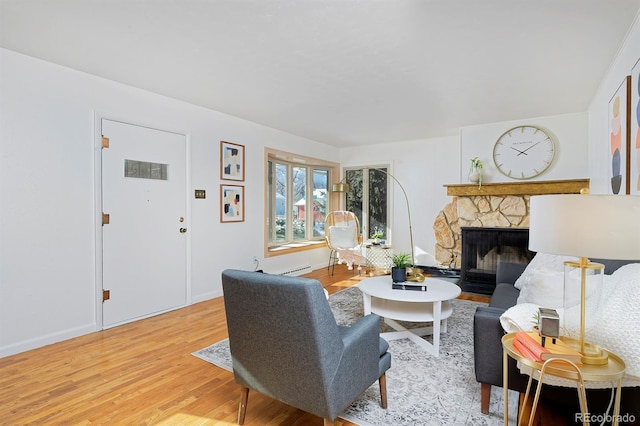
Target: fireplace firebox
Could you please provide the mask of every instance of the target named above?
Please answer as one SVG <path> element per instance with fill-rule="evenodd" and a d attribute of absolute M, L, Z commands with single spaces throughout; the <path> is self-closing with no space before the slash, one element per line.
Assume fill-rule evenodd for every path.
<path fill-rule="evenodd" d="M 461 261 L 461 277 L 459 283 L 463 291 L 485 294 L 492 294 L 496 285 L 496 276 L 497 264 L 499 260 L 523 263 L 528 263 L 535 253 L 528 250 L 529 228 L 498 228 L 476 227 L 461 227 L 462 240 Z"/>

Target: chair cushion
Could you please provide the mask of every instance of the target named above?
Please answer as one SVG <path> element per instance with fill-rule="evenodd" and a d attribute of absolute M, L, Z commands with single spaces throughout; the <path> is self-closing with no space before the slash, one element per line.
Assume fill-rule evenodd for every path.
<path fill-rule="evenodd" d="M 380 355 L 379 366 L 378 377 L 382 376 L 391 366 L 391 354 L 387 351 L 389 347 L 388 342 L 384 338 L 380 337 L 379 340 L 379 351 Z"/>
<path fill-rule="evenodd" d="M 379 353 L 381 357 L 383 355 L 388 351 L 389 345 L 388 343 L 384 338 L 380 337 L 379 342 Z"/>
<path fill-rule="evenodd" d="M 330 226 L 330 244 L 334 247 L 339 249 L 352 248 L 358 246 L 358 242 L 356 234 L 356 230 L 355 226 Z"/>

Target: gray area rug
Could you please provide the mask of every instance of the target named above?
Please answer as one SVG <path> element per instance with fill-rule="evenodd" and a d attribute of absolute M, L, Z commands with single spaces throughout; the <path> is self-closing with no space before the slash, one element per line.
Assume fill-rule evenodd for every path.
<path fill-rule="evenodd" d="M 483 415 L 480 411 L 480 385 L 475 379 L 473 361 L 473 316 L 480 303 L 455 299 L 453 303 L 454 311 L 448 322 L 448 333 L 440 335 L 440 357 L 431 356 L 409 339 L 389 341 L 393 364 L 387 374 L 388 407 L 385 411 L 381 406 L 377 381 L 339 417 L 360 425 L 503 425 L 503 394 L 501 388 L 493 387 L 489 415 Z M 330 296 L 329 302 L 339 325 L 348 325 L 363 316 L 362 295 L 356 286 Z M 232 371 L 228 340 L 226 339 L 192 354 L 228 371 Z M 509 424 L 515 424 L 518 394 L 510 391 L 509 402 Z M 381 331 L 392 331 L 386 325 L 382 324 Z M 430 342 L 432 337 L 426 337 Z"/>

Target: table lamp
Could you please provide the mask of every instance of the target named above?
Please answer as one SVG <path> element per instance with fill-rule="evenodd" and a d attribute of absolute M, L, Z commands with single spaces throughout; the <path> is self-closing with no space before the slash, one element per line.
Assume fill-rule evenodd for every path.
<path fill-rule="evenodd" d="M 565 284 L 567 280 L 567 267 L 580 269 L 580 330 L 577 350 L 583 355 L 582 362 L 586 364 L 607 364 L 606 355 L 595 345 L 585 342 L 585 309 L 587 272 L 602 274 L 604 265 L 591 262 L 589 258 L 629 260 L 640 259 L 640 196 L 602 195 L 574 194 L 531 196 L 530 204 L 529 250 L 537 252 L 578 257 L 578 262 L 565 262 Z"/>

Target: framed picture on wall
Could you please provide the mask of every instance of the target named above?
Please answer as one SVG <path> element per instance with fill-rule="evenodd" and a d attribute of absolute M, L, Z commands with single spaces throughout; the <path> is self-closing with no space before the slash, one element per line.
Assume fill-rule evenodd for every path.
<path fill-rule="evenodd" d="M 630 123 L 630 140 L 629 155 L 630 165 L 629 194 L 640 195 L 640 58 L 632 68 L 630 86 L 631 84 Z"/>
<path fill-rule="evenodd" d="M 221 179 L 226 180 L 245 181 L 245 147 L 242 145 L 230 142 L 222 141 L 220 143 L 220 148 L 221 168 L 220 166 Z"/>
<path fill-rule="evenodd" d="M 221 199 L 220 206 L 220 221 L 224 223 L 227 222 L 240 222 L 244 221 L 244 207 L 245 203 L 244 198 L 244 186 L 238 185 L 232 185 L 220 184 L 220 195 Z"/>
<path fill-rule="evenodd" d="M 608 106 L 609 128 L 609 138 L 608 143 L 609 147 L 608 166 L 610 182 L 610 193 L 623 195 L 629 193 L 629 140 L 630 130 L 629 128 L 631 76 L 627 76 L 617 90 L 611 99 Z"/>

